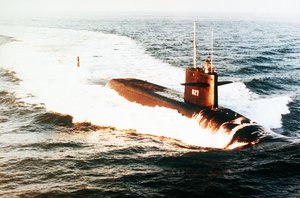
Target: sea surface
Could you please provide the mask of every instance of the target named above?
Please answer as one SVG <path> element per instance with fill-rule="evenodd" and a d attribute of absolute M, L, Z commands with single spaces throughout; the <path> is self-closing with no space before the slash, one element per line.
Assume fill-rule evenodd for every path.
<path fill-rule="evenodd" d="M 149 17 L 107 17 L 76 19 L 42 19 L 17 21 L 1 21 L 0 26 L 0 197 L 222 197 L 300 197 L 300 22 L 211 17 Z M 233 138 L 229 134 L 202 129 L 194 119 L 188 119 L 176 111 L 160 107 L 146 107 L 127 101 L 106 85 L 110 78 L 131 77 L 147 80 L 183 92 L 184 70 L 193 63 L 193 20 L 197 22 L 198 44 L 198 66 L 202 64 L 207 54 L 211 52 L 213 43 L 213 64 L 222 80 L 231 80 L 235 82 L 219 87 L 219 103 L 246 116 L 264 127 L 265 133 L 256 144 L 237 144 L 225 150 L 225 145 Z M 77 68 L 77 57 L 81 59 Z"/>

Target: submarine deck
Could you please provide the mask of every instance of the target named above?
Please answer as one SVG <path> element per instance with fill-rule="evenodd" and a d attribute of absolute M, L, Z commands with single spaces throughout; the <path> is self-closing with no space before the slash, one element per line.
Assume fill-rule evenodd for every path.
<path fill-rule="evenodd" d="M 176 110 L 183 115 L 190 118 L 201 111 L 212 111 L 218 114 L 218 113 L 227 114 L 227 119 L 232 119 L 242 116 L 229 109 L 225 108 L 207 109 L 208 108 L 198 106 L 184 102 L 183 98 L 183 94 L 174 90 L 142 80 L 131 78 L 120 78 L 118 79 L 113 79 L 108 82 L 108 86 L 116 91 L 122 96 L 128 100 L 134 102 L 147 106 L 153 107 L 157 106 L 164 107 Z"/>

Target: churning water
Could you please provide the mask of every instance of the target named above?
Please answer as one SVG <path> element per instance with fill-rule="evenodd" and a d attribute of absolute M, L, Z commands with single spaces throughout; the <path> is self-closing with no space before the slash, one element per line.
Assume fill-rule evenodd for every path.
<path fill-rule="evenodd" d="M 234 80 L 234 83 L 219 87 L 219 101 L 221 105 L 232 109 L 250 118 L 264 127 L 267 133 L 257 144 L 231 150 L 222 149 L 231 141 L 232 135 L 220 132 L 216 133 L 200 128 L 196 120 L 187 118 L 173 110 L 159 107 L 151 108 L 128 102 L 105 85 L 109 79 L 120 77 L 132 77 L 146 80 L 183 92 L 183 87 L 179 85 L 184 81 L 184 69 L 192 64 L 192 19 L 157 18 L 129 18 L 47 21 L 32 21 L 24 25 L 4 24 L 0 26 L 0 186 L 0 196 L 47 197 L 131 197 L 248 196 L 297 197 L 300 192 L 299 143 L 300 83 L 300 27 L 299 23 L 248 21 L 244 20 L 198 19 L 199 62 L 203 61 L 210 48 L 210 31 L 214 28 L 214 64 L 222 80 Z M 80 67 L 76 66 L 77 55 L 80 57 Z M 241 145 L 236 143 L 231 149 Z"/>

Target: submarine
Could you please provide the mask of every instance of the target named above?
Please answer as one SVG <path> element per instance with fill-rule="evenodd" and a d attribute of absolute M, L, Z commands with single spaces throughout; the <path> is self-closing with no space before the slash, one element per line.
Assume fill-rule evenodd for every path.
<path fill-rule="evenodd" d="M 184 87 L 184 93 L 179 92 L 144 80 L 132 78 L 121 78 L 111 79 L 108 83 L 108 87 L 116 91 L 121 96 L 129 101 L 152 107 L 158 106 L 176 110 L 182 115 L 192 119 L 196 119 L 200 126 L 201 127 L 209 130 L 214 133 L 221 132 L 232 134 L 232 140 L 224 147 L 226 148 L 236 142 L 252 144 L 257 143 L 264 133 L 264 128 L 246 117 L 230 109 L 218 106 L 218 87 L 227 84 L 232 83 L 232 81 L 218 81 L 218 76 L 216 71 L 212 64 L 212 55 L 213 49 L 208 55 L 202 67 L 197 67 L 197 56 L 196 25 L 194 21 L 194 63 L 192 67 L 187 67 L 185 71 L 185 82 L 180 84 Z"/>

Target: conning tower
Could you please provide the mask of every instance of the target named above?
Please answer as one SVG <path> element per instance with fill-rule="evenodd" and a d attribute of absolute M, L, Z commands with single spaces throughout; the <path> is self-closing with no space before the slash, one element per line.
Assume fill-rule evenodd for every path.
<path fill-rule="evenodd" d="M 197 48 L 196 29 L 196 25 L 194 21 L 194 67 L 190 67 L 186 69 L 185 83 L 181 84 L 185 86 L 184 93 L 184 101 L 191 104 L 211 109 L 214 109 L 218 107 L 218 78 L 217 74 L 212 66 L 212 53 L 208 55 L 205 61 L 203 66 L 201 68 L 197 66 Z M 227 84 L 226 82 L 221 84 Z"/>
<path fill-rule="evenodd" d="M 196 105 L 212 109 L 218 107 L 218 77 L 216 73 L 215 72 L 211 72 L 205 73 L 203 69 L 198 67 L 196 68 L 187 68 L 186 71 L 185 83 L 182 85 L 185 85 L 184 94 L 184 100 L 186 103 L 190 103 Z"/>

